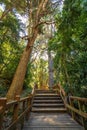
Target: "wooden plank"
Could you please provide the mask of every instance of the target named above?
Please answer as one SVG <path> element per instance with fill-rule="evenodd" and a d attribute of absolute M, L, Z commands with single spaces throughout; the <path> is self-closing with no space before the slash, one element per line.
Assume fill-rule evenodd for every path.
<path fill-rule="evenodd" d="M 39 112 L 66 112 L 68 110 L 65 108 L 55 108 L 57 107 L 53 108 L 49 107 L 45 108 L 47 107 L 41 108 L 32 107 L 32 111 L 36 112 L 34 111 Z"/>
<path fill-rule="evenodd" d="M 61 97 L 59 96 L 55 97 L 44 97 L 44 100 L 53 100 L 54 98 L 54 100 L 57 99 L 61 99 Z M 36 99 L 43 100 L 43 97 L 34 97 L 34 99 Z"/>
<path fill-rule="evenodd" d="M 32 94 L 31 93 L 28 97 L 22 98 L 21 97 L 20 102 L 22 102 L 32 98 Z"/>
<path fill-rule="evenodd" d="M 8 109 L 12 106 L 17 104 L 17 100 L 13 100 L 15 101 L 7 102 L 6 105 L 6 109 Z"/>
<path fill-rule="evenodd" d="M 81 126 L 75 121 L 66 113 L 67 114 L 57 114 L 53 113 L 49 114 L 44 113 L 46 114 L 42 113 L 31 113 L 30 118 L 31 119 L 27 122 L 25 122 L 25 125 L 23 130 L 30 130 L 28 129 L 33 130 L 83 130 L 85 129 Z"/>
<path fill-rule="evenodd" d="M 39 127 L 36 128 L 36 127 L 31 128 L 33 127 L 29 127 L 22 130 L 30 130 L 28 129 L 33 130 L 85 130 L 81 128 L 74 128 L 76 127 L 70 128 L 57 128 L 59 127 L 55 128 L 54 127 L 52 128 L 48 127 L 50 128 L 41 127 L 43 128 Z"/>
<path fill-rule="evenodd" d="M 67 104 L 66 103 L 66 107 L 71 110 L 83 117 L 87 119 L 87 113 L 85 113 L 81 111 L 80 111 L 77 109 Z"/>
<path fill-rule="evenodd" d="M 70 99 L 82 101 L 80 102 L 87 102 L 87 98 L 83 98 L 74 96 L 70 96 Z"/>
<path fill-rule="evenodd" d="M 14 123 L 13 121 L 11 125 L 10 123 L 10 126 L 5 130 L 12 130 L 13 127 L 19 122 L 20 122 L 20 121 L 24 116 L 26 113 L 30 108 L 30 107 L 31 106 L 27 107 L 27 109 L 19 116 L 18 117 L 15 121 L 14 119 Z"/>
<path fill-rule="evenodd" d="M 32 102 L 36 103 L 35 102 L 41 103 L 45 102 L 46 103 L 58 103 L 63 102 L 61 99 L 57 100 L 43 100 L 45 99 L 41 100 L 36 100 L 36 99 Z"/>
<path fill-rule="evenodd" d="M 35 103 L 34 102 L 33 107 L 45 107 L 43 108 L 48 107 L 62 107 L 60 106 L 64 107 L 64 104 L 62 103 L 57 104 L 59 103 L 47 103 L 39 104 Z"/>

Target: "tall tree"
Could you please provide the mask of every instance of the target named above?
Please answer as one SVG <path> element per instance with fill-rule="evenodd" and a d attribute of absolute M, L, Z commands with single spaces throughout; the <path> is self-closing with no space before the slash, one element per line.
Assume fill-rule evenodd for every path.
<path fill-rule="evenodd" d="M 8 100 L 12 100 L 16 97 L 15 96 L 19 94 L 19 96 L 22 90 L 24 80 L 26 72 L 27 66 L 30 56 L 30 55 L 32 51 L 32 47 L 37 36 L 39 32 L 39 25 L 43 22 L 41 21 L 42 17 L 44 17 L 46 15 L 46 11 L 48 14 L 47 5 L 49 1 L 50 0 L 46 0 L 36 1 L 38 3 L 34 4 L 35 1 L 29 0 L 31 1 L 27 1 L 27 6 L 29 13 L 28 11 L 29 20 L 28 37 L 28 41 L 27 46 L 24 51 L 21 58 L 15 74 L 11 85 L 9 90 L 7 94 L 7 98 Z M 36 4 L 36 8 L 35 6 Z"/>
<path fill-rule="evenodd" d="M 54 50 L 55 55 L 54 62 L 55 73 L 56 75 L 56 80 L 61 82 L 63 86 L 65 86 L 66 91 L 73 93 L 74 95 L 87 96 L 87 93 L 84 92 L 87 90 L 87 72 L 85 67 L 87 65 L 86 58 L 87 60 L 86 52 L 87 54 L 87 48 L 86 44 L 87 38 L 86 31 L 85 31 L 87 24 L 87 15 L 86 11 L 87 1 L 83 0 L 69 0 L 71 1 L 65 0 L 63 6 L 62 10 L 56 15 L 56 24 L 57 30 L 55 34 L 55 37 L 50 41 L 50 45 L 49 45 L 51 50 Z M 84 49 L 85 51 L 85 52 L 83 51 Z M 85 66 L 83 65 L 85 64 Z M 79 90 L 79 94 L 78 92 Z"/>

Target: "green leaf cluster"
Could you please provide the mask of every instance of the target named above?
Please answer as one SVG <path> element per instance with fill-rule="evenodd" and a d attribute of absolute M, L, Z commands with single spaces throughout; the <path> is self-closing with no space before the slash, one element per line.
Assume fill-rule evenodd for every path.
<path fill-rule="evenodd" d="M 57 32 L 56 30 L 55 35 L 49 42 L 49 49 L 53 51 L 55 55 L 54 58 L 55 77 L 55 82 L 61 82 L 61 83 L 64 87 L 66 91 L 71 93 L 74 95 L 80 96 L 87 97 L 87 11 L 86 7 L 87 5 L 87 1 L 83 0 L 65 0 L 64 3 L 63 7 L 61 12 L 57 12 L 59 13 L 55 16 Z"/>

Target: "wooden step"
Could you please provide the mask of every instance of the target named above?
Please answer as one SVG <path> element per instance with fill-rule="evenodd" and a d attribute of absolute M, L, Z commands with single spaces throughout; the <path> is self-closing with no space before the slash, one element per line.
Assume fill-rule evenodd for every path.
<path fill-rule="evenodd" d="M 30 116 L 28 117 L 30 117 L 28 121 L 24 123 L 24 129 L 22 130 L 83 130 L 85 129 L 81 126 L 66 113 L 65 112 L 63 113 L 59 113 L 57 112 L 53 113 L 55 112 L 51 113 L 46 113 L 42 112 L 44 113 L 40 112 L 41 113 L 37 112 L 33 112 L 33 113 L 31 112 Z"/>
<path fill-rule="evenodd" d="M 56 97 L 60 95 L 56 94 L 49 94 L 45 93 L 47 94 L 35 94 L 35 97 Z"/>
<path fill-rule="evenodd" d="M 56 94 L 55 92 L 47 90 L 45 91 L 41 90 L 37 90 L 33 100 L 33 105 L 31 110 L 33 111 L 31 112 L 38 112 L 36 113 L 41 112 L 46 112 L 44 113 L 51 112 L 66 112 L 66 107 L 65 109 L 64 104 L 62 100 L 62 99 L 59 94 Z"/>
<path fill-rule="evenodd" d="M 63 101 L 61 100 L 34 100 L 33 103 L 63 103 Z"/>
<path fill-rule="evenodd" d="M 34 102 L 33 107 L 45 107 L 43 108 L 49 107 L 53 108 L 58 107 L 64 107 L 64 104 L 63 103 L 57 104 L 59 103 L 53 104 L 55 103 L 51 104 L 47 103 L 39 104 L 35 103 Z"/>
<path fill-rule="evenodd" d="M 46 92 L 42 91 L 41 92 L 39 91 L 35 92 L 39 94 L 40 93 L 48 93 L 48 94 L 52 93 L 56 93 L 57 92 L 49 91 L 44 91 Z"/>
<path fill-rule="evenodd" d="M 35 112 L 58 112 L 59 113 L 68 111 L 65 109 L 67 108 L 38 108 L 32 107 L 32 110 L 30 111 Z"/>
<path fill-rule="evenodd" d="M 78 127 L 72 126 L 74 127 L 63 126 L 65 127 L 60 126 L 62 127 L 55 126 L 51 127 L 47 126 L 49 127 L 41 126 L 27 126 L 29 127 L 24 127 L 24 129 L 22 130 L 84 130 L 84 128 Z"/>
<path fill-rule="evenodd" d="M 57 97 L 34 97 L 34 100 L 43 100 L 43 99 L 44 98 L 44 100 L 57 100 L 61 99 L 60 95 L 59 97 L 58 95 Z"/>
<path fill-rule="evenodd" d="M 36 93 L 52 93 L 50 92 L 54 93 L 57 91 L 54 90 L 36 90 Z"/>

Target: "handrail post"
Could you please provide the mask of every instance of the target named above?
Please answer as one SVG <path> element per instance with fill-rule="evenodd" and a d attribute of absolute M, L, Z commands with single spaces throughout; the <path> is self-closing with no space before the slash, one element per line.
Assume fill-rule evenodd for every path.
<path fill-rule="evenodd" d="M 31 105 L 31 98 L 29 94 L 29 98 L 27 100 L 27 107 L 30 107 Z M 29 118 L 30 110 L 32 108 L 29 108 L 28 112 L 26 114 L 26 120 L 30 119 Z"/>
<path fill-rule="evenodd" d="M 18 94 L 15 99 L 16 101 L 17 99 L 17 104 L 15 104 L 13 110 L 14 108 L 13 113 L 13 117 L 12 121 L 14 121 L 18 118 L 19 106 L 20 96 Z M 13 129 L 15 130 L 16 129 L 16 125 Z"/>
<path fill-rule="evenodd" d="M 23 104 L 22 108 L 22 112 L 24 112 L 26 106 L 24 105 L 26 105 L 26 101 L 24 99 L 22 106 Z M 24 123 L 24 116 L 23 119 L 21 121 L 21 129 L 23 129 Z"/>
<path fill-rule="evenodd" d="M 74 111 L 71 110 L 72 118 L 75 119 L 75 115 Z M 70 104 L 73 108 L 74 106 L 73 101 L 70 97 Z"/>
<path fill-rule="evenodd" d="M 0 116 L 0 130 L 3 130 L 3 120 L 5 112 L 6 106 L 7 98 L 1 98 L 0 101 L 0 107 L 2 107 L 2 112 Z"/>
<path fill-rule="evenodd" d="M 80 111 L 82 111 L 83 104 L 81 107 L 81 103 L 78 99 L 78 106 Z M 84 120 L 82 116 L 81 118 L 81 122 L 84 127 L 85 127 Z"/>

